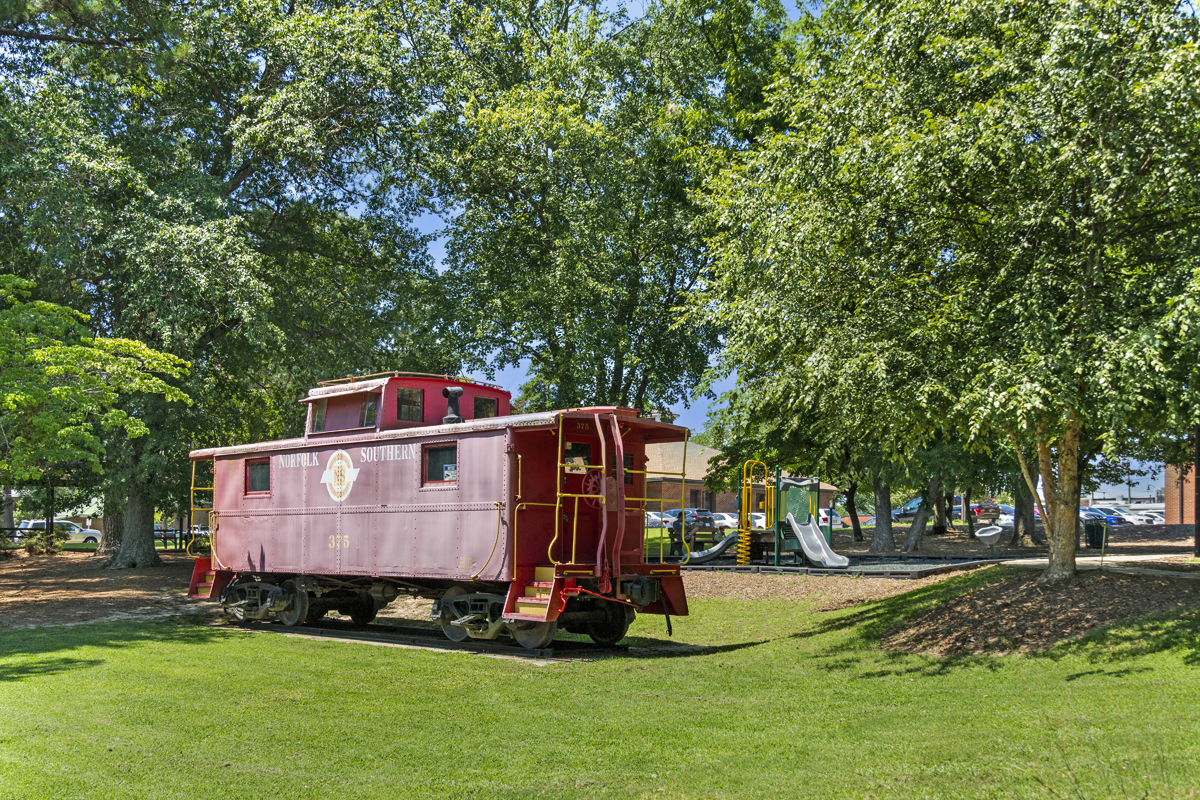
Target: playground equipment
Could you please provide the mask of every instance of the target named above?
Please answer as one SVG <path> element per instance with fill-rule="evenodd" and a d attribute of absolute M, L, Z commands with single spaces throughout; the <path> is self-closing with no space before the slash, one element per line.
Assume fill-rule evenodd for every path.
<path fill-rule="evenodd" d="M 982 542 L 989 545 L 992 557 L 995 558 L 995 544 L 1005 530 L 999 526 L 989 526 L 977 530 L 975 534 L 976 538 Z"/>
<path fill-rule="evenodd" d="M 748 460 L 743 464 L 737 537 L 737 562 L 739 566 L 749 565 L 752 559 L 760 557 L 773 542 L 774 565 L 779 567 L 782 553 L 790 551 L 814 565 L 829 568 L 843 568 L 849 565 L 849 559 L 834 552 L 830 547 L 831 531 L 819 525 L 819 479 L 800 479 L 783 476 L 781 468 L 776 466 L 772 482 L 770 469 L 762 461 Z M 719 556 L 729 545 L 732 536 L 709 550 L 693 555 L 690 563 L 703 563 Z M 765 519 L 761 529 L 752 525 L 755 487 L 762 486 L 762 508 Z"/>
<path fill-rule="evenodd" d="M 741 499 L 739 513 L 739 533 L 737 555 L 737 563 L 742 566 L 750 564 L 752 556 L 752 505 L 755 485 L 763 485 L 765 498 L 764 507 L 766 518 L 763 530 L 771 529 L 775 524 L 773 496 L 773 487 L 769 486 L 769 472 L 766 464 L 756 460 L 749 460 L 744 463 L 741 490 Z M 761 465 L 762 471 L 762 481 L 755 481 L 755 474 Z"/>
<path fill-rule="evenodd" d="M 736 529 L 723 539 L 704 551 L 691 553 L 687 563 L 689 565 L 698 565 L 707 563 L 721 557 L 732 546 L 739 541 L 742 531 Z"/>
<path fill-rule="evenodd" d="M 792 513 L 787 513 L 786 521 L 798 539 L 805 556 L 814 565 L 826 568 L 844 568 L 849 566 L 850 562 L 849 558 L 833 552 L 816 521 L 816 517 L 811 515 L 806 523 L 798 523 Z"/>

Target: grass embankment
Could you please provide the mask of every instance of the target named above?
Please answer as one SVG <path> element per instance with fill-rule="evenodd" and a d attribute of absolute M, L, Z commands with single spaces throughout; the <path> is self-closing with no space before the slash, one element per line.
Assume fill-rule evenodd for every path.
<path fill-rule="evenodd" d="M 992 568 L 864 606 L 820 614 L 803 602 L 698 600 L 667 641 L 661 617 L 639 617 L 628 640 L 640 654 L 549 666 L 468 655 L 297 639 L 175 622 L 93 625 L 0 633 L 0 797 L 445 797 L 514 798 L 546 797 L 1037 796 L 1195 796 L 1200 777 L 1200 619 L 1185 613 L 1099 633 L 1036 657 L 933 657 L 887 652 L 877 647 L 880 633 L 948 598 L 1006 573 Z"/>

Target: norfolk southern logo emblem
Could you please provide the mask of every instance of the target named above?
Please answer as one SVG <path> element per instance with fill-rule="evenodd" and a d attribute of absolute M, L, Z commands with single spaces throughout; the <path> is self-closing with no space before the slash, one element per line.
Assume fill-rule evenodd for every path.
<path fill-rule="evenodd" d="M 341 502 L 347 498 L 358 475 L 360 470 L 354 467 L 350 455 L 342 450 L 337 450 L 330 456 L 320 482 L 325 485 L 332 499 L 337 502 Z"/>

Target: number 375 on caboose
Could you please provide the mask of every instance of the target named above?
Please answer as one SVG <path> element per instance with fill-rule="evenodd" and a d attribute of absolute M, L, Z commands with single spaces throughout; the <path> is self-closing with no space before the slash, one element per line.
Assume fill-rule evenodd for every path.
<path fill-rule="evenodd" d="M 193 487 L 193 499 L 211 491 L 211 557 L 197 560 L 190 595 L 217 598 L 236 618 L 277 619 L 286 625 L 312 624 L 333 609 L 364 625 L 400 595 L 434 598 L 433 616 L 450 640 L 491 639 L 506 631 L 527 648 L 548 647 L 559 627 L 609 645 L 623 637 L 637 612 L 686 616 L 687 603 L 678 563 L 667 562 L 661 534 L 646 544 L 645 510 L 662 510 L 664 488 L 684 476 L 647 470 L 647 445 L 687 441 L 688 429 L 639 416 L 634 409 L 593 407 L 510 415 L 510 394 L 496 386 L 443 376 L 393 373 L 326 383 L 308 392 L 306 431 L 300 438 L 192 451 L 193 462 L 212 461 L 212 487 Z"/>

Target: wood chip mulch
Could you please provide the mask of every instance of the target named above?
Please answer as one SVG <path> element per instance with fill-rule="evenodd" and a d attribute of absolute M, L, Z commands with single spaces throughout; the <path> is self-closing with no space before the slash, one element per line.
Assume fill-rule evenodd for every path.
<path fill-rule="evenodd" d="M 1098 627 L 1110 625 L 1126 619 L 1185 609 L 1200 609 L 1200 581 L 1157 576 L 1129 575 L 1097 571 L 1080 572 L 1071 582 L 1038 586 L 1039 571 L 1030 571 L 984 587 L 941 604 L 883 639 L 883 645 L 890 650 L 941 656 L 974 655 L 1002 655 L 1042 651 L 1063 640 L 1077 638 Z"/>

